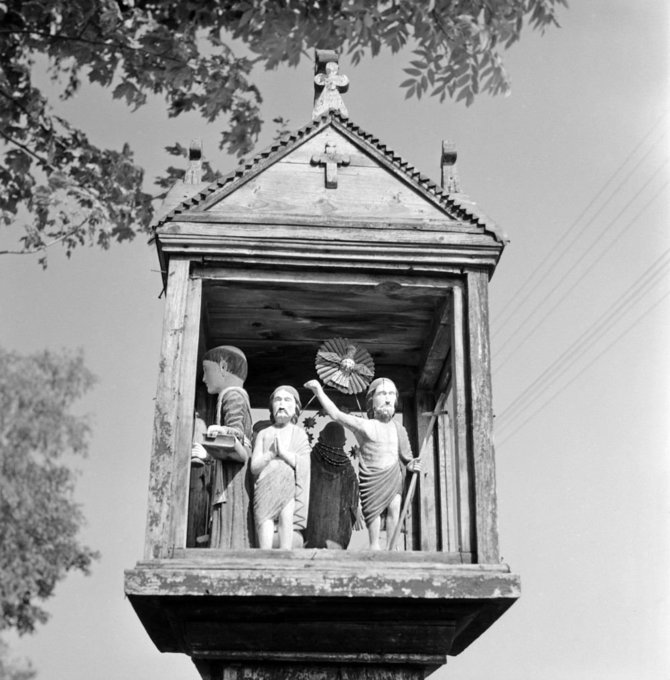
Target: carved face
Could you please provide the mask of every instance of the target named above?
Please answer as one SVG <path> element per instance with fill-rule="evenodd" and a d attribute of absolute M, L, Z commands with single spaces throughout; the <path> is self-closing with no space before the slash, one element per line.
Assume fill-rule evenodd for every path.
<path fill-rule="evenodd" d="M 223 366 L 216 362 L 205 360 L 203 362 L 203 381 L 207 388 L 208 394 L 218 394 L 230 385 L 229 374 L 227 370 Z"/>
<path fill-rule="evenodd" d="M 296 401 L 293 395 L 289 391 L 282 389 L 278 389 L 275 393 L 272 399 L 271 406 L 275 425 L 280 426 L 288 424 L 296 413 Z"/>
<path fill-rule="evenodd" d="M 374 418 L 383 422 L 389 422 L 394 416 L 397 399 L 397 391 L 393 382 L 385 379 L 376 389 L 372 398 L 372 407 Z"/>

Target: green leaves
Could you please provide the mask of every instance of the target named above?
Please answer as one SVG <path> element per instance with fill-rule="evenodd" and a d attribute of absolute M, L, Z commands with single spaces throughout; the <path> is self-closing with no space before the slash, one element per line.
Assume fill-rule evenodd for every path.
<path fill-rule="evenodd" d="M 28 356 L 0 350 L 0 519 L 0 630 L 12 629 L 21 634 L 33 632 L 37 624 L 45 622 L 49 616 L 40 604 L 52 595 L 56 584 L 72 569 L 87 573 L 97 553 L 78 543 L 76 536 L 84 520 L 80 509 L 72 499 L 75 474 L 62 460 L 69 454 L 86 455 L 90 429 L 86 417 L 71 415 L 72 405 L 89 390 L 95 379 L 85 367 L 81 354 L 64 352 L 56 353 L 47 351 Z"/>
<path fill-rule="evenodd" d="M 315 48 L 344 49 L 355 66 L 363 57 L 413 47 L 400 84 L 407 98 L 431 95 L 443 100 L 448 96 L 471 105 L 478 93 L 506 94 L 510 85 L 499 51 L 518 40 L 525 25 L 540 31 L 557 24 L 556 11 L 566 0 L 382 0 L 310 1 L 229 0 L 211 3 L 146 0 L 120 3 L 115 0 L 43 0 L 29 3 L 21 0 L 4 0 L 0 5 L 0 139 L 5 145 L 0 166 L 0 223 L 13 224 L 20 214 L 29 214 L 20 246 L 14 252 L 42 254 L 40 261 L 45 266 L 47 248 L 57 243 L 69 252 L 83 244 L 106 246 L 149 230 L 152 198 L 142 190 L 143 172 L 134 162 L 132 152 L 95 148 L 84 133 L 55 116 L 45 95 L 31 84 L 32 59 L 37 53 L 47 58 L 51 77 L 60 87 L 60 98 L 71 98 L 85 80 L 110 89 L 112 96 L 135 110 L 145 104 L 150 94 L 164 98 L 170 117 L 196 111 L 207 122 L 223 121 L 219 147 L 241 158 L 254 150 L 263 122 L 260 115 L 261 94 L 253 82 L 253 66 L 259 64 L 270 70 L 282 64 L 295 65 Z M 253 57 L 239 57 L 232 48 L 233 40 L 243 44 Z"/>

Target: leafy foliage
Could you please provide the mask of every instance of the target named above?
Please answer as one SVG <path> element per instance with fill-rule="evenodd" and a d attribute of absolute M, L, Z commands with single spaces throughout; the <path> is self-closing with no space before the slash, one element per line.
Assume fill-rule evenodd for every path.
<path fill-rule="evenodd" d="M 156 178 L 155 183 L 157 186 L 164 190 L 157 198 L 164 198 L 171 187 L 179 180 L 183 179 L 184 175 L 184 171 L 183 167 L 169 166 L 166 170 L 164 175 Z M 208 161 L 202 161 L 202 173 L 201 180 L 204 182 L 212 182 L 220 178 L 223 175 L 218 171 L 214 170 Z M 188 156 L 188 149 L 179 143 L 164 148 L 170 155 L 180 157 Z"/>
<path fill-rule="evenodd" d="M 73 97 L 84 79 L 110 89 L 112 95 L 137 110 L 151 94 L 164 97 L 171 117 L 195 110 L 209 123 L 227 116 L 227 124 L 220 141 L 221 148 L 239 156 L 250 153 L 261 131 L 261 94 L 251 79 L 255 63 L 271 69 L 281 64 L 295 65 L 314 48 L 344 48 L 355 65 L 367 54 L 414 49 L 402 86 L 408 98 L 429 93 L 443 100 L 447 95 L 470 104 L 479 92 L 506 93 L 510 84 L 499 53 L 518 40 L 525 25 L 541 30 L 556 23 L 555 10 L 567 0 L 281 0 L 216 0 L 206 3 L 184 0 L 0 0 L 0 134 L 8 148 L 0 168 L 0 182 L 7 188 L 0 198 L 0 221 L 13 224 L 22 207 L 31 217 L 17 252 L 44 252 L 51 243 L 61 242 L 68 253 L 85 242 L 106 248 L 114 241 L 124 241 L 149 227 L 152 198 L 142 189 L 143 175 L 127 145 L 120 152 L 97 148 L 82 132 L 54 113 L 46 97 L 31 82 L 34 55 L 44 55 L 64 100 Z M 246 55 L 238 55 L 231 45 L 242 45 Z"/>
<path fill-rule="evenodd" d="M 2 640 L 0 640 L 0 678 L 3 680 L 32 680 L 36 677 L 36 672 L 30 663 L 26 663 L 18 662 L 10 658 L 8 645 Z"/>
<path fill-rule="evenodd" d="M 72 499 L 75 475 L 65 460 L 70 454 L 87 455 L 89 428 L 86 418 L 70 414 L 71 407 L 92 385 L 94 376 L 85 368 L 81 354 L 44 352 L 27 357 L 0 349 L 0 511 L 0 630 L 13 629 L 21 633 L 33 632 L 36 624 L 46 622 L 47 614 L 38 604 L 52 595 L 56 583 L 73 569 L 87 573 L 96 553 L 78 542 L 76 536 L 83 522 L 82 512 Z"/>

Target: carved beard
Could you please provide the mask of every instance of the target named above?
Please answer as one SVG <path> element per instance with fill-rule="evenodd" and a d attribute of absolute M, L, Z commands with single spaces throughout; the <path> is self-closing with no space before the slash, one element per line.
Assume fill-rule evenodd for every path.
<path fill-rule="evenodd" d="M 394 415 L 395 411 L 394 407 L 384 405 L 373 409 L 374 418 L 378 420 L 383 423 L 387 423 L 390 422 Z"/>
<path fill-rule="evenodd" d="M 281 407 L 274 412 L 274 421 L 275 425 L 284 425 L 290 422 L 293 416 L 294 415 Z"/>

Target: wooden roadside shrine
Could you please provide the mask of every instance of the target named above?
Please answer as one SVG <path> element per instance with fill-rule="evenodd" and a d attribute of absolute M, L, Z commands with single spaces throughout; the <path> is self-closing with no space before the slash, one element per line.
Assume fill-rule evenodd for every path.
<path fill-rule="evenodd" d="M 158 650 L 188 654 L 204 680 L 255 678 L 401 678 L 420 680 L 470 645 L 520 596 L 520 579 L 501 563 L 498 546 L 488 314 L 488 284 L 505 244 L 496 228 L 459 189 L 453 146 L 443 144 L 441 188 L 347 118 L 337 101 L 346 78 L 325 64 L 337 62 L 336 53 L 317 52 L 317 84 L 323 89 L 335 77 L 332 93 L 317 92 L 318 116 L 224 178 L 208 185 L 200 182 L 200 149 L 194 150 L 186 180 L 172 189 L 155 223 L 155 240 L 164 278 L 166 297 L 152 448 L 145 551 L 142 559 L 125 573 L 125 593 Z M 203 353 L 224 343 L 243 349 L 250 369 L 245 385 L 252 407 L 267 410 L 268 396 L 277 385 L 288 383 L 299 388 L 314 375 L 314 355 L 321 341 L 340 336 L 362 343 L 374 357 L 377 375 L 392 378 L 401 396 L 402 416 L 416 456 L 425 438 L 424 465 L 394 552 L 303 548 L 291 550 L 213 549 L 193 537 L 206 534 L 206 522 L 189 499 L 194 412 L 208 409 L 201 388 Z"/>

